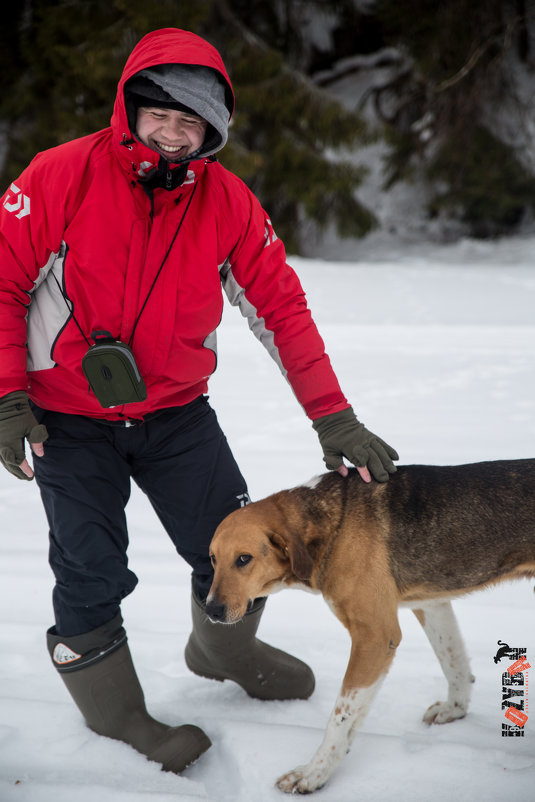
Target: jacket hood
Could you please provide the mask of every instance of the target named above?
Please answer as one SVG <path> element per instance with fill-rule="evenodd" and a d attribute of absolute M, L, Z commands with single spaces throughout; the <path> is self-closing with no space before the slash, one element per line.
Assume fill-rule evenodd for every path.
<path fill-rule="evenodd" d="M 155 163 L 157 154 L 135 138 L 135 96 L 140 95 L 162 101 L 175 101 L 188 107 L 208 121 L 209 125 L 204 144 L 198 152 L 189 156 L 188 160 L 205 158 L 221 149 L 226 142 L 228 121 L 234 109 L 234 96 L 230 80 L 219 52 L 208 42 L 196 34 L 174 28 L 166 28 L 151 32 L 141 39 L 130 54 L 119 82 L 111 123 L 115 141 L 137 152 L 140 164 Z M 129 160 L 134 160 L 131 152 Z"/>

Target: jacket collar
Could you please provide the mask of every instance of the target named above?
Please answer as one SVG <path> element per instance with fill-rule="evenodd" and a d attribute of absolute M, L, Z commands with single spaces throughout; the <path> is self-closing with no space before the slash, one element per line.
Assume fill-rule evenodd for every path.
<path fill-rule="evenodd" d="M 168 169 L 172 175 L 172 185 L 166 188 L 173 189 L 178 186 L 186 187 L 194 184 L 204 170 L 206 159 L 192 161 L 185 165 L 168 163 L 154 151 L 137 140 L 130 137 L 128 133 L 124 132 L 120 140 L 114 135 L 113 140 L 114 151 L 123 169 L 132 180 L 141 183 L 149 183 L 152 177 L 154 183 L 157 175 L 163 175 Z M 155 186 L 164 186 L 164 182 L 158 182 Z"/>

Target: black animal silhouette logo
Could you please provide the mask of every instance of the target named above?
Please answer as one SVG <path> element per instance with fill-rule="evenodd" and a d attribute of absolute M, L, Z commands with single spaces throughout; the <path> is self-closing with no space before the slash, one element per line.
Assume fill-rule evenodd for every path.
<path fill-rule="evenodd" d="M 497 652 L 493 659 L 495 664 L 496 664 L 504 658 L 508 658 L 511 660 L 517 659 L 513 649 L 509 645 L 505 643 L 498 639 L 498 644 L 500 647 Z"/>

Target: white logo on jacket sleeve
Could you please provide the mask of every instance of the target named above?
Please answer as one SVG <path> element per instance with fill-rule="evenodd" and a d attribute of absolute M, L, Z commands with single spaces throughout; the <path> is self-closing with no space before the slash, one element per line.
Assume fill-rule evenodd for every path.
<path fill-rule="evenodd" d="M 279 239 L 278 238 L 274 230 L 270 219 L 266 217 L 265 232 L 265 243 L 264 247 L 267 247 Z"/>
<path fill-rule="evenodd" d="M 16 213 L 15 216 L 20 219 L 30 214 L 30 200 L 13 182 L 8 191 L 14 194 L 10 195 L 8 194 L 4 201 L 3 205 L 7 212 Z"/>

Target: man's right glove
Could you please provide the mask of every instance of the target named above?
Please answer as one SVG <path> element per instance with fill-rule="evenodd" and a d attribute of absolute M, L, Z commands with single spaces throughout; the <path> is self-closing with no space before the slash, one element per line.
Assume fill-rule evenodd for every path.
<path fill-rule="evenodd" d="M 47 439 L 48 434 L 45 426 L 38 423 L 30 407 L 27 394 L 23 391 L 16 391 L 0 398 L 0 461 L 8 471 L 21 479 L 30 480 L 33 475 L 26 474 L 20 467 L 25 461 L 25 438 L 31 443 L 42 443 Z"/>

